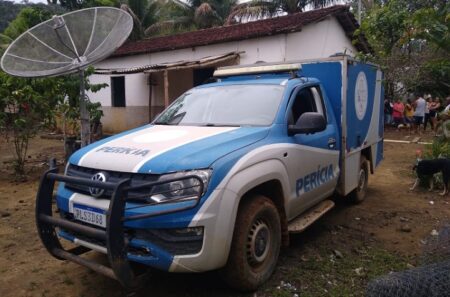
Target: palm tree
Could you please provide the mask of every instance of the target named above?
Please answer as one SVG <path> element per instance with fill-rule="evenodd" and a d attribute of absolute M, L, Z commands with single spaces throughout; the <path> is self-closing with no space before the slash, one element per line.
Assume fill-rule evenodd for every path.
<path fill-rule="evenodd" d="M 128 0 L 120 6 L 121 9 L 126 11 L 132 16 L 133 20 L 133 30 L 130 36 L 130 40 L 137 40 L 141 39 L 145 37 L 145 31 L 151 26 L 159 22 L 161 18 L 162 11 L 164 7 L 168 1 L 164 0 Z"/>
<path fill-rule="evenodd" d="M 255 0 L 248 2 L 239 4 L 232 10 L 225 24 L 230 24 L 236 22 L 240 22 L 246 19 L 256 19 L 272 17 L 284 14 L 291 14 L 303 11 L 307 6 L 311 6 L 313 8 L 322 8 L 332 3 L 341 2 L 334 0 Z"/>
<path fill-rule="evenodd" d="M 184 31 L 192 29 L 200 29 L 223 25 L 226 21 L 230 13 L 239 0 L 190 0 L 186 1 L 174 0 L 166 0 L 166 5 L 164 6 L 161 20 L 146 29 L 145 33 L 147 36 L 167 32 L 172 33 L 175 31 Z"/>

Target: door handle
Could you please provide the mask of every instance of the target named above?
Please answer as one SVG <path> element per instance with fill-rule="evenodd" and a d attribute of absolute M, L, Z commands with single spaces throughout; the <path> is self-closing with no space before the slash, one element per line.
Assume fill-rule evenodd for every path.
<path fill-rule="evenodd" d="M 331 137 L 328 139 L 328 145 L 329 149 L 334 149 L 336 146 L 336 139 Z"/>

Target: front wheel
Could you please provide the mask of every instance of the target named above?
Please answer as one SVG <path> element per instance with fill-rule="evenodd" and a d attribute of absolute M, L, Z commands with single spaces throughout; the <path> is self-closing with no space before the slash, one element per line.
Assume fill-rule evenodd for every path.
<path fill-rule="evenodd" d="M 349 196 L 350 200 L 354 203 L 360 203 L 365 199 L 367 190 L 369 173 L 368 165 L 365 156 L 361 155 L 360 160 L 360 166 L 358 174 L 358 183 L 357 188 L 352 191 Z"/>
<path fill-rule="evenodd" d="M 271 200 L 263 196 L 256 196 L 248 200 L 243 201 L 238 212 L 235 224 L 233 239 L 228 260 L 226 265 L 222 271 L 222 275 L 225 281 L 233 288 L 243 291 L 251 291 L 255 290 L 271 277 L 276 265 L 281 245 L 281 227 L 279 214 L 276 207 Z"/>

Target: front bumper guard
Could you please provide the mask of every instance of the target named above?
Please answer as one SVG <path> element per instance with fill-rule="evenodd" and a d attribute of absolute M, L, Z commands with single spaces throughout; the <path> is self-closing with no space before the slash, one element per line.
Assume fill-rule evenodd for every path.
<path fill-rule="evenodd" d="M 41 240 L 48 252 L 57 259 L 72 261 L 118 281 L 125 287 L 130 289 L 138 287 L 146 274 L 138 275 L 128 259 L 128 240 L 125 234 L 124 222 L 132 220 L 138 220 L 169 213 L 178 212 L 196 207 L 199 203 L 204 187 L 203 181 L 197 176 L 191 175 L 176 179 L 153 182 L 132 186 L 130 179 L 124 179 L 116 183 L 96 181 L 72 176 L 60 175 L 56 167 L 45 172 L 41 179 L 36 199 L 36 208 L 35 212 L 37 229 Z M 59 217 L 53 216 L 52 206 L 54 189 L 56 181 L 112 191 L 109 208 L 106 214 L 106 229 L 94 227 L 75 222 Z M 198 180 L 199 193 L 196 197 L 192 204 L 170 209 L 166 211 L 161 211 L 144 214 L 131 215 L 125 216 L 127 198 L 129 191 L 141 190 L 147 188 L 152 189 L 153 186 L 174 181 L 178 181 L 193 178 Z M 110 267 L 82 257 L 80 255 L 92 250 L 83 246 L 79 246 L 66 251 L 62 246 L 57 235 L 56 228 L 71 231 L 89 238 L 100 240 L 106 242 L 107 255 Z M 149 206 L 162 203 L 145 203 L 141 206 L 135 206 L 131 209 Z M 168 203 L 176 202 L 181 199 L 170 200 Z M 167 192 L 160 192 L 155 194 L 163 194 Z"/>

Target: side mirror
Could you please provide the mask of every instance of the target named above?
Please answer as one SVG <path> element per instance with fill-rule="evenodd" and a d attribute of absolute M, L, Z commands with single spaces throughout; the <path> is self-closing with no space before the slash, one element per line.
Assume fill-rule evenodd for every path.
<path fill-rule="evenodd" d="M 323 115 L 319 113 L 315 112 L 305 112 L 300 116 L 295 125 L 289 125 L 288 130 L 288 135 L 303 134 L 310 134 L 322 131 L 326 129 L 326 121 Z"/>

